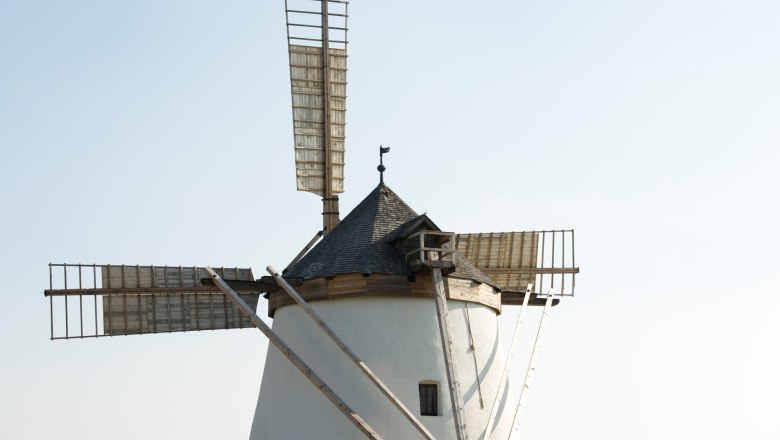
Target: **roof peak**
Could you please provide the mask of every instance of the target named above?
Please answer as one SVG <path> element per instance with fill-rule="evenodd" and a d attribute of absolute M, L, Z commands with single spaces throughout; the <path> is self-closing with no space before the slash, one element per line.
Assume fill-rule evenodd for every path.
<path fill-rule="evenodd" d="M 288 271 L 285 277 L 308 279 L 331 276 L 343 273 L 381 273 L 410 275 L 411 273 L 393 244 L 388 240 L 397 229 L 418 217 L 417 213 L 383 182 L 380 182 L 352 211 L 305 256 Z"/>
<path fill-rule="evenodd" d="M 350 273 L 367 274 L 375 273 L 410 276 L 412 272 L 397 245 L 396 241 L 413 233 L 419 228 L 441 230 L 426 214 L 419 215 L 382 181 L 342 220 L 342 221 L 313 248 L 284 274 L 285 278 L 312 279 Z M 456 269 L 450 276 L 467 279 L 494 285 L 490 279 L 460 255 L 456 255 L 455 262 Z"/>

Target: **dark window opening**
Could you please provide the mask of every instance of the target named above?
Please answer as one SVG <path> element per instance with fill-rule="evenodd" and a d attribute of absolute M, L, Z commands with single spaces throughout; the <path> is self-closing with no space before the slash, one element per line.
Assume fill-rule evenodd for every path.
<path fill-rule="evenodd" d="M 434 416 L 438 415 L 438 388 L 437 384 L 433 384 L 419 383 L 420 407 L 420 413 L 424 416 Z"/>

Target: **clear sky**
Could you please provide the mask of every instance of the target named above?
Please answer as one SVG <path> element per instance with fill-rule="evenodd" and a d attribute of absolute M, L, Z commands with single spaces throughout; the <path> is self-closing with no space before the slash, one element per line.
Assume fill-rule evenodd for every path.
<path fill-rule="evenodd" d="M 419 212 L 427 212 L 445 231 L 468 232 L 574 227 L 577 235 L 577 296 L 554 310 L 522 431 L 527 439 L 780 439 L 777 399 L 780 389 L 778 254 L 780 133 L 780 2 L 767 0 L 545 1 L 354 1 L 350 9 L 347 181 L 341 209 L 346 213 L 376 185 L 377 145 L 391 145 L 385 182 Z M 43 297 L 49 262 L 251 266 L 259 277 L 268 263 L 281 269 L 320 227 L 319 198 L 295 191 L 283 1 L 0 1 L 0 201 L 0 267 L 4 268 L 0 317 L 0 439 L 247 438 L 254 411 L 267 344 L 259 332 L 247 330 L 49 342 L 48 302 Z M 507 338 L 517 310 L 510 308 L 500 317 Z M 512 375 L 522 376 L 526 361 L 518 360 Z"/>

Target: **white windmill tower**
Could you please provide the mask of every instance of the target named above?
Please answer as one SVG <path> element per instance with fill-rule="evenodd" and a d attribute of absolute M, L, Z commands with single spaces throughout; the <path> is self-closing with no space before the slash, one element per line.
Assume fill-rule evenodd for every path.
<path fill-rule="evenodd" d="M 461 234 L 442 231 L 426 214 L 418 215 L 382 181 L 382 155 L 390 150 L 380 147 L 380 183 L 340 222 L 337 194 L 343 192 L 346 95 L 347 0 L 314 0 L 286 6 L 298 189 L 319 194 L 323 201 L 323 228 L 280 275 L 269 266 L 270 276 L 256 280 L 250 268 L 50 264 L 50 287 L 51 339 L 60 339 L 256 327 L 271 340 L 250 437 L 254 439 L 344 439 L 357 438 L 498 439 L 517 438 L 521 413 L 532 378 L 547 317 L 558 296 L 573 295 L 575 273 L 573 230 Z M 530 305 L 544 307 L 525 379 L 517 400 L 508 389 L 509 364 L 516 349 L 520 326 Z M 506 355 L 500 344 L 496 319 L 505 305 L 521 305 L 521 311 Z M 261 293 L 267 299 L 273 330 L 257 317 L 255 311 Z"/>

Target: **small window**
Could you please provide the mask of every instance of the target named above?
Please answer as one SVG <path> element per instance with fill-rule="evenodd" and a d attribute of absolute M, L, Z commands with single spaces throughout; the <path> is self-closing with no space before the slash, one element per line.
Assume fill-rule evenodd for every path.
<path fill-rule="evenodd" d="M 420 413 L 424 416 L 438 416 L 438 385 L 435 383 L 419 383 L 420 407 Z"/>

